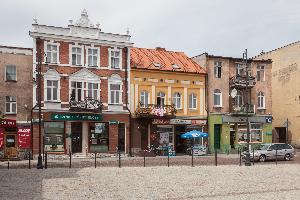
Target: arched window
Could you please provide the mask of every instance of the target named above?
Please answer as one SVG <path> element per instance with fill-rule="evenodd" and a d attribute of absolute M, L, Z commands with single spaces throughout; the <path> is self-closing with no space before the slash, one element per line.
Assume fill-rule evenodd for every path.
<path fill-rule="evenodd" d="M 215 89 L 214 92 L 214 107 L 222 107 L 222 94 L 220 89 Z"/>
<path fill-rule="evenodd" d="M 196 94 L 192 93 L 189 95 L 189 108 L 192 109 L 196 109 L 197 107 L 197 98 Z"/>
<path fill-rule="evenodd" d="M 165 93 L 161 92 L 158 92 L 157 97 L 157 105 L 160 106 L 164 106 L 165 104 Z"/>
<path fill-rule="evenodd" d="M 182 108 L 181 105 L 181 97 L 180 93 L 174 93 L 173 98 L 173 102 L 176 109 L 181 109 Z"/>
<path fill-rule="evenodd" d="M 148 105 L 148 96 L 149 96 L 147 91 L 142 91 L 140 95 L 140 101 L 143 107 L 147 107 Z"/>
<path fill-rule="evenodd" d="M 258 109 L 265 109 L 265 96 L 263 92 L 259 92 L 258 95 Z"/>

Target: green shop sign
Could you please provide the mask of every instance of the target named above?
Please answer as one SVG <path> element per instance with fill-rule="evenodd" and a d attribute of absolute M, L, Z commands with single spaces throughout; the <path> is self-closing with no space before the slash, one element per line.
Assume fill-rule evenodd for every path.
<path fill-rule="evenodd" d="M 118 125 L 119 123 L 119 121 L 113 120 L 109 121 L 109 124 L 112 125 Z"/>
<path fill-rule="evenodd" d="M 100 114 L 96 114 L 78 113 L 54 113 L 56 114 L 51 114 L 51 120 L 68 121 L 101 121 L 102 119 L 102 115 Z"/>

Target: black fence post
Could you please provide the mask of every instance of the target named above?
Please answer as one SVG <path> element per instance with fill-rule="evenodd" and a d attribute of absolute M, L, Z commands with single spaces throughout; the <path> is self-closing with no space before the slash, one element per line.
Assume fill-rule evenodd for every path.
<path fill-rule="evenodd" d="M 71 168 L 72 156 L 71 151 L 69 151 L 69 160 L 70 158 L 69 163 L 69 168 Z"/>
<path fill-rule="evenodd" d="M 254 154 L 254 147 L 253 149 L 253 166 L 255 161 Z"/>
<path fill-rule="evenodd" d="M 217 149 L 215 149 L 215 166 L 217 166 Z"/>
<path fill-rule="evenodd" d="M 95 168 L 97 167 L 96 156 L 96 151 L 95 153 L 95 159 L 94 157 L 95 163 L 94 162 Z"/>
<path fill-rule="evenodd" d="M 194 167 L 194 154 L 193 149 L 194 151 L 194 146 L 192 146 L 192 167 Z"/>
<path fill-rule="evenodd" d="M 118 156 L 119 160 L 118 158 L 119 162 L 119 168 L 121 168 L 121 153 L 119 149 L 120 148 L 116 148 L 118 149 Z"/>
<path fill-rule="evenodd" d="M 8 160 L 7 167 L 9 171 L 10 168 L 10 163 L 8 158 Z"/>
<path fill-rule="evenodd" d="M 168 168 L 169 166 L 169 162 L 170 158 L 169 151 L 169 147 L 167 147 L 167 151 L 168 161 Z"/>
<path fill-rule="evenodd" d="M 29 160 L 28 168 L 31 169 L 31 154 L 32 153 L 28 152 L 28 162 Z"/>
<path fill-rule="evenodd" d="M 45 169 L 47 169 L 47 159 L 48 155 L 46 151 L 44 155 L 45 155 Z"/>
<path fill-rule="evenodd" d="M 146 154 L 146 150 L 144 150 L 144 167 L 146 166 L 146 162 L 145 164 L 146 158 L 145 160 Z"/>
<path fill-rule="evenodd" d="M 240 148 L 239 150 L 239 165 L 241 166 L 242 159 L 242 155 L 241 152 L 242 152 Z"/>
<path fill-rule="evenodd" d="M 277 147 L 276 149 L 276 166 L 277 164 Z"/>

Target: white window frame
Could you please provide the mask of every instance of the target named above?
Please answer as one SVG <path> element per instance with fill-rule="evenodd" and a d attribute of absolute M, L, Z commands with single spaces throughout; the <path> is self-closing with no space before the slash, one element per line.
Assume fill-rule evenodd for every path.
<path fill-rule="evenodd" d="M 173 95 L 173 99 L 174 107 L 177 109 L 182 109 L 182 96 L 179 92 L 175 92 Z M 179 101 L 180 105 L 178 106 L 177 104 Z"/>
<path fill-rule="evenodd" d="M 241 63 L 236 63 L 236 75 L 241 75 L 239 76 L 245 75 L 242 73 L 245 73 L 245 66 Z"/>
<path fill-rule="evenodd" d="M 99 70 L 100 66 L 100 58 L 101 60 L 100 53 L 100 47 L 95 47 L 91 46 L 93 47 L 86 46 L 86 61 L 85 66 L 91 68 L 98 68 Z M 91 50 L 97 50 L 97 60 L 96 65 L 89 65 L 89 55 L 88 51 Z"/>
<path fill-rule="evenodd" d="M 109 57 L 108 55 L 109 63 L 109 69 L 112 70 L 122 70 L 122 49 L 114 48 L 110 48 L 109 51 Z M 119 51 L 119 56 L 120 54 L 119 61 L 119 68 L 112 68 L 111 58 L 112 54 L 112 51 Z"/>
<path fill-rule="evenodd" d="M 47 42 L 49 41 L 44 41 L 44 54 L 45 52 L 44 60 L 44 64 L 60 64 L 60 43 L 56 43 L 53 41 Z M 47 62 L 47 45 L 48 45 L 56 46 L 57 48 L 57 62 L 53 62 L 52 57 L 53 59 L 52 52 L 51 53 L 51 61 L 49 62 Z"/>
<path fill-rule="evenodd" d="M 260 91 L 257 95 L 258 105 L 257 109 L 265 109 L 265 104 L 266 100 L 264 92 L 262 92 Z M 262 99 L 263 100 L 263 104 L 261 107 L 260 103 Z"/>
<path fill-rule="evenodd" d="M 14 96 L 5 96 L 5 110 L 5 114 L 17 114 L 17 98 Z M 12 112 L 12 105 L 15 104 L 15 107 L 16 111 L 14 112 Z M 7 109 L 7 105 L 9 102 L 9 108 L 10 112 L 8 112 L 6 111 Z M 11 100 L 7 102 L 6 97 L 9 97 L 10 99 Z M 14 97 L 15 99 L 15 101 L 12 101 L 11 98 Z"/>
<path fill-rule="evenodd" d="M 108 104 L 113 105 L 123 105 L 123 83 L 122 78 L 118 75 L 116 74 L 114 74 L 110 76 L 108 82 Z M 120 85 L 119 100 L 121 102 L 117 103 L 112 103 L 111 100 L 111 91 L 110 86 L 111 84 Z"/>
<path fill-rule="evenodd" d="M 234 99 L 235 103 L 234 101 L 236 107 L 240 108 L 243 107 L 244 99 L 242 94 L 240 93 L 238 93 Z M 240 101 L 241 99 L 241 103 Z M 242 105 L 239 105 L 240 104 Z"/>
<path fill-rule="evenodd" d="M 88 97 L 89 88 L 88 87 L 89 84 L 94 84 L 92 85 L 96 84 L 97 85 L 97 89 L 94 88 L 94 87 L 90 90 L 92 90 L 92 99 L 99 100 L 100 100 L 100 84 L 97 82 L 91 81 L 87 81 L 89 82 L 85 82 L 85 86 L 86 86 L 85 88 L 84 97 Z M 95 98 L 94 93 L 96 90 L 96 96 Z"/>
<path fill-rule="evenodd" d="M 189 93 L 189 100 L 188 105 L 189 103 L 189 109 L 196 110 L 197 108 L 197 95 L 195 93 L 191 93 L 190 95 Z M 196 103 L 195 104 L 194 106 L 194 99 Z"/>
<path fill-rule="evenodd" d="M 71 44 L 69 46 L 69 62 L 70 66 L 74 66 L 79 67 L 77 66 L 81 67 L 79 66 L 85 66 L 84 63 L 84 45 L 80 45 L 76 44 L 75 45 Z M 76 63 L 76 65 L 73 65 L 72 60 L 72 52 L 73 48 L 81 48 L 81 63 L 79 64 Z M 77 62 L 77 59 L 76 60 Z"/>
<path fill-rule="evenodd" d="M 163 99 L 162 107 L 163 106 L 167 105 L 166 104 L 166 94 L 163 92 L 161 91 L 157 93 L 156 101 L 156 105 L 158 105 L 157 99 L 158 97 L 162 99 Z"/>
<path fill-rule="evenodd" d="M 150 97 L 149 99 L 150 95 L 149 97 L 149 92 L 144 90 L 142 92 L 141 90 L 140 97 L 140 102 L 142 103 L 142 107 L 147 107 L 149 104 Z M 144 101 L 143 103 L 142 98 L 143 96 Z"/>
<path fill-rule="evenodd" d="M 60 92 L 59 87 L 59 81 L 57 80 L 52 80 L 48 79 L 45 81 L 46 87 L 45 85 L 46 89 L 45 94 L 45 98 L 44 100 L 48 102 L 57 102 L 58 100 L 58 93 Z M 53 99 L 53 93 L 54 95 L 53 90 L 55 87 L 53 86 L 48 87 L 50 86 L 48 86 L 48 81 L 57 81 L 57 95 L 56 93 L 57 99 L 55 99 L 57 100 Z M 48 90 L 50 87 L 51 90 L 51 99 L 48 99 Z"/>
<path fill-rule="evenodd" d="M 47 71 L 44 76 L 44 102 L 61 102 L 60 95 L 61 86 L 60 85 L 60 76 L 58 72 L 56 70 L 52 69 L 48 71 Z M 50 81 L 58 81 L 57 98 L 57 100 L 47 100 L 47 83 L 48 79 Z"/>
<path fill-rule="evenodd" d="M 212 106 L 217 107 L 222 107 L 222 94 L 221 90 L 220 89 L 216 89 L 214 90 L 213 97 L 214 105 Z M 220 100 L 220 105 L 215 105 L 215 96 L 219 96 Z M 217 90 L 219 90 L 221 92 L 217 93 L 215 92 Z"/>
<path fill-rule="evenodd" d="M 4 77 L 5 75 L 5 81 L 13 81 L 11 82 L 16 81 L 17 81 L 17 66 L 12 64 L 8 64 L 8 65 L 5 65 L 5 72 Z M 10 66 L 14 66 L 16 70 L 16 76 L 15 80 L 7 80 L 6 74 L 7 70 L 7 67 Z"/>
<path fill-rule="evenodd" d="M 259 71 L 260 75 L 260 80 L 257 79 L 257 81 L 263 82 L 264 80 L 265 82 L 265 66 L 263 65 L 257 65 L 257 75 Z M 263 76 L 262 78 L 261 73 L 263 70 Z"/>
<path fill-rule="evenodd" d="M 220 61 L 215 61 L 214 64 L 214 70 L 215 78 L 221 78 L 222 78 L 222 62 Z M 220 77 L 219 77 L 219 73 L 220 73 Z"/>

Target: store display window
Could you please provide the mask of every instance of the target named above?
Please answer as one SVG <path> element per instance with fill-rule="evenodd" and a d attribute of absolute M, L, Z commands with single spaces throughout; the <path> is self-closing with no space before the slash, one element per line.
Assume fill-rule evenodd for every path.
<path fill-rule="evenodd" d="M 44 150 L 48 152 L 64 152 L 64 122 L 44 122 Z"/>
<path fill-rule="evenodd" d="M 109 144 L 109 124 L 107 123 L 90 123 L 89 145 L 89 151 L 91 152 L 106 153 L 108 152 Z"/>

